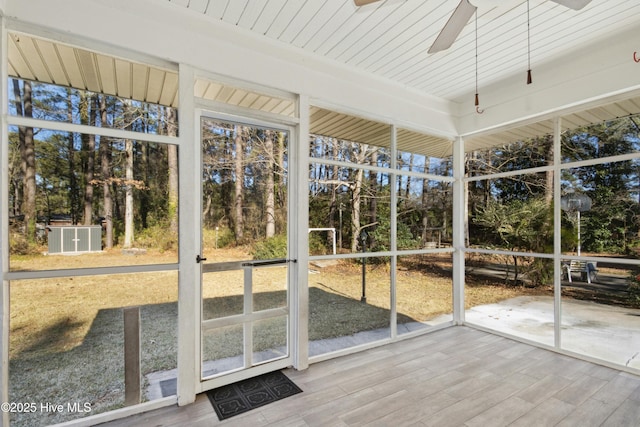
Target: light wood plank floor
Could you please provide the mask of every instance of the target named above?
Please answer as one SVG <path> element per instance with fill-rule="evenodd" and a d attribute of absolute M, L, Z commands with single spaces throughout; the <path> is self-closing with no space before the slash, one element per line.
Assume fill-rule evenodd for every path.
<path fill-rule="evenodd" d="M 302 393 L 220 422 L 205 395 L 200 395 L 194 404 L 183 407 L 172 406 L 109 423 L 105 426 L 344 426 L 608 426 L 640 426 L 640 377 L 551 352 L 467 327 L 452 327 L 423 336 L 312 365 L 305 371 L 286 370 L 286 374 L 302 389 Z"/>

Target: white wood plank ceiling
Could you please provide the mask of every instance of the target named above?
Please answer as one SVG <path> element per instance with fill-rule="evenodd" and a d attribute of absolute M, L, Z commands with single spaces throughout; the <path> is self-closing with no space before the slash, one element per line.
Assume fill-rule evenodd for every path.
<path fill-rule="evenodd" d="M 450 49 L 434 54 L 426 53 L 460 0 L 385 0 L 359 8 L 350 0 L 166 0 L 175 5 L 235 26 L 240 31 L 249 31 L 345 65 L 360 73 L 370 73 L 424 93 L 459 102 L 471 101 L 476 85 L 476 45 L 475 20 L 471 20 Z M 530 0 L 531 61 L 535 75 L 535 65 L 566 56 L 588 44 L 640 25 L 640 0 L 595 0 L 578 12 L 548 0 Z M 527 43 L 527 2 L 523 0 L 471 0 L 478 8 L 478 88 L 521 74 L 524 80 L 528 64 Z M 467 138 L 466 149 L 471 150 L 553 132 L 552 120 Z M 636 99 L 614 103 L 564 117 L 563 129 L 573 128 L 589 123 L 640 113 L 640 101 Z M 451 155 L 451 143 L 440 138 L 428 138 L 422 142 L 421 153 L 440 156 Z M 315 125 L 315 132 L 327 134 L 332 129 Z M 322 110 L 318 109 L 311 118 L 318 117 Z"/>
<path fill-rule="evenodd" d="M 257 34 L 349 66 L 363 73 L 370 73 L 399 83 L 407 87 L 446 99 L 456 100 L 475 91 L 475 24 L 472 18 L 450 49 L 434 54 L 426 53 L 460 0 L 386 0 L 358 8 L 351 0 L 166 0 L 176 5 Z M 640 24 L 640 2 L 636 0 L 595 0 L 578 12 L 548 0 L 530 0 L 531 46 L 532 65 L 558 58 L 598 39 Z M 478 8 L 479 85 L 487 85 L 521 72 L 524 80 L 527 68 L 527 2 L 523 0 L 471 0 Z"/>

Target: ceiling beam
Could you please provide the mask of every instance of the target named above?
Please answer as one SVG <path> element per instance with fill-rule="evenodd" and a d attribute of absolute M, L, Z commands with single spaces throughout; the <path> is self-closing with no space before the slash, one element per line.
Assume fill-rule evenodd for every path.
<path fill-rule="evenodd" d="M 622 96 L 626 93 L 636 91 L 640 86 L 638 76 L 640 65 L 633 60 L 634 49 L 638 50 L 636 34 L 638 30 L 631 30 L 583 47 L 577 51 L 548 63 L 536 65 L 533 70 L 534 82 L 527 86 L 524 71 L 521 75 L 481 89 L 480 93 L 482 114 L 478 114 L 473 103 L 473 94 L 468 94 L 464 99 L 460 99 L 457 127 L 461 135 L 483 132 L 512 123 L 523 122 L 551 117 L 566 111 L 584 108 L 580 105 L 596 102 L 604 102 L 614 96 Z"/>

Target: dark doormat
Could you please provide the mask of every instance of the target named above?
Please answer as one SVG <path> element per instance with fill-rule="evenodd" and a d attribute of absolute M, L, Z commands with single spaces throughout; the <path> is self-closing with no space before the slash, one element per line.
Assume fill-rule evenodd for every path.
<path fill-rule="evenodd" d="M 267 404 L 296 394 L 303 391 L 279 370 L 225 386 L 210 390 L 207 394 L 219 419 L 223 420 L 243 413 L 255 408 L 263 406 Z"/>

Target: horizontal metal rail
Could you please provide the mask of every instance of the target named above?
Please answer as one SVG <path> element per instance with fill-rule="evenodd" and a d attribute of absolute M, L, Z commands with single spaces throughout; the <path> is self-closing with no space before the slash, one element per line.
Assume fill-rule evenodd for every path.
<path fill-rule="evenodd" d="M 287 316 L 289 315 L 289 311 L 287 307 L 277 307 L 279 308 L 274 308 L 246 314 L 240 314 L 217 318 L 207 319 L 202 321 L 202 332 L 220 328 L 242 324 L 246 322 L 254 322 L 267 319 Z"/>
<path fill-rule="evenodd" d="M 286 264 L 289 262 L 296 262 L 295 260 L 283 259 L 273 259 L 271 260 L 256 260 L 244 262 L 242 263 L 242 267 L 254 267 L 256 268 L 269 266 Z"/>
<path fill-rule="evenodd" d="M 241 270 L 247 268 L 259 268 L 286 264 L 290 262 L 296 263 L 298 260 L 284 259 L 273 259 L 269 260 L 252 260 L 209 263 L 202 263 L 202 273 L 221 272 L 226 271 Z"/>

